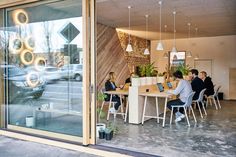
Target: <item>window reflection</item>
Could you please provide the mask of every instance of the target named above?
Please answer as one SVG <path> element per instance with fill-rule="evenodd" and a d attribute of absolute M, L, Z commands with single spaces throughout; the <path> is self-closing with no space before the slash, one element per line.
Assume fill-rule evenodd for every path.
<path fill-rule="evenodd" d="M 82 136 L 82 94 L 83 66 L 81 62 L 83 56 L 82 47 L 82 22 L 81 11 L 81 2 L 71 0 L 52 3 L 49 5 L 42 5 L 26 8 L 18 15 L 20 21 L 26 22 L 27 17 L 27 24 L 17 24 L 16 26 L 12 17 L 14 11 L 9 11 L 7 15 L 9 20 L 8 27 L 0 29 L 1 44 L 5 49 L 7 57 L 6 61 L 1 66 L 1 71 L 4 71 L 3 78 L 7 81 L 8 85 L 5 91 L 8 97 L 9 117 L 9 124 L 43 130 L 72 135 Z M 78 10 L 72 13 L 71 10 Z M 27 12 L 27 16 L 22 14 Z M 64 5 L 58 5 L 62 3 Z M 46 13 L 51 12 L 51 14 Z"/>

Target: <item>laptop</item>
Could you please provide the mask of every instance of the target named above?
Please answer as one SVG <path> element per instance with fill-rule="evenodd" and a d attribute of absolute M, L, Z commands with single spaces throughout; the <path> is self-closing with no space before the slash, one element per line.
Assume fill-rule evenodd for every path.
<path fill-rule="evenodd" d="M 172 89 L 173 87 L 171 83 L 169 82 L 167 82 L 167 85 L 169 89 Z"/>
<path fill-rule="evenodd" d="M 163 83 L 157 83 L 158 90 L 161 92 L 164 92 L 164 88 L 162 84 Z"/>

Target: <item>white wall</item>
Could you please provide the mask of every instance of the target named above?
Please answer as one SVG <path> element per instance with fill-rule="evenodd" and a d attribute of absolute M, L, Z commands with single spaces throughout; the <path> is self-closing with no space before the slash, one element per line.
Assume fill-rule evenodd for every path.
<path fill-rule="evenodd" d="M 187 39 L 176 39 L 176 47 L 178 51 L 191 51 L 193 56 L 192 58 L 187 58 L 185 62 L 194 68 L 194 57 L 197 53 L 200 59 L 212 59 L 213 62 L 212 77 L 214 84 L 222 86 L 221 92 L 224 92 L 224 99 L 230 99 L 229 94 L 229 68 L 236 68 L 236 35 L 229 36 L 206 37 L 198 38 L 193 38 L 189 40 Z M 156 46 L 158 41 L 151 41 L 151 62 L 155 62 L 155 66 L 158 67 L 158 71 L 161 72 L 165 71 L 165 67 L 168 63 L 168 59 L 163 58 L 164 52 L 170 51 L 173 45 L 173 40 L 163 40 L 164 46 L 165 51 L 156 51 Z"/>

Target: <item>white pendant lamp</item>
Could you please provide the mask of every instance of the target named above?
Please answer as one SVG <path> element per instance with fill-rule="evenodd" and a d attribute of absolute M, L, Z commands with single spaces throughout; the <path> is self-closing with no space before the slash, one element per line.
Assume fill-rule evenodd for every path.
<path fill-rule="evenodd" d="M 189 51 L 186 52 L 186 56 L 189 58 L 193 57 L 192 56 L 192 54 L 190 50 L 190 33 L 191 27 L 190 29 L 191 23 L 188 23 L 188 39 Z"/>
<path fill-rule="evenodd" d="M 159 1 L 160 9 L 160 39 L 157 45 L 156 50 L 164 50 L 163 45 L 161 39 L 161 11 L 162 5 L 162 1 Z"/>
<path fill-rule="evenodd" d="M 133 50 L 132 46 L 130 42 L 130 12 L 131 6 L 128 6 L 129 14 L 129 39 L 128 44 L 126 50 L 128 52 L 132 52 Z"/>
<path fill-rule="evenodd" d="M 150 53 L 148 48 L 147 39 L 148 25 L 148 19 L 149 15 L 145 15 L 146 23 L 146 30 L 145 34 L 146 38 L 146 47 L 144 53 L 144 55 L 149 55 Z"/>
<path fill-rule="evenodd" d="M 163 56 L 163 58 L 168 58 L 168 54 L 165 52 Z"/>
<path fill-rule="evenodd" d="M 174 18 L 174 34 L 173 47 L 171 51 L 172 52 L 178 53 L 177 52 L 176 46 L 175 35 L 176 31 L 175 26 L 175 21 L 176 11 L 173 12 Z"/>

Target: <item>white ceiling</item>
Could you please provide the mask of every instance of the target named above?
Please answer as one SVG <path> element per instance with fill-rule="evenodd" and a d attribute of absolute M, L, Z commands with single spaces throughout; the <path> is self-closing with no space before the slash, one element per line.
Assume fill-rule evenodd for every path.
<path fill-rule="evenodd" d="M 190 22 L 191 24 L 191 37 L 205 37 L 227 35 L 236 35 L 236 0 L 162 0 L 162 39 L 169 39 L 173 38 L 173 11 L 176 10 L 176 38 L 188 38 L 188 28 L 187 23 Z M 146 37 L 151 40 L 159 39 L 159 15 L 159 0 L 96 0 L 97 14 L 97 18 L 98 22 L 106 25 L 121 29 L 126 32 L 129 32 L 128 25 L 128 5 L 132 6 L 131 13 L 131 29 L 130 33 L 140 37 L 145 38 L 145 15 L 148 14 L 150 15 L 149 20 L 149 31 Z M 167 25 L 166 34 L 164 33 L 165 31 L 164 25 Z M 197 34 L 195 30 L 196 26 L 198 29 Z"/>

